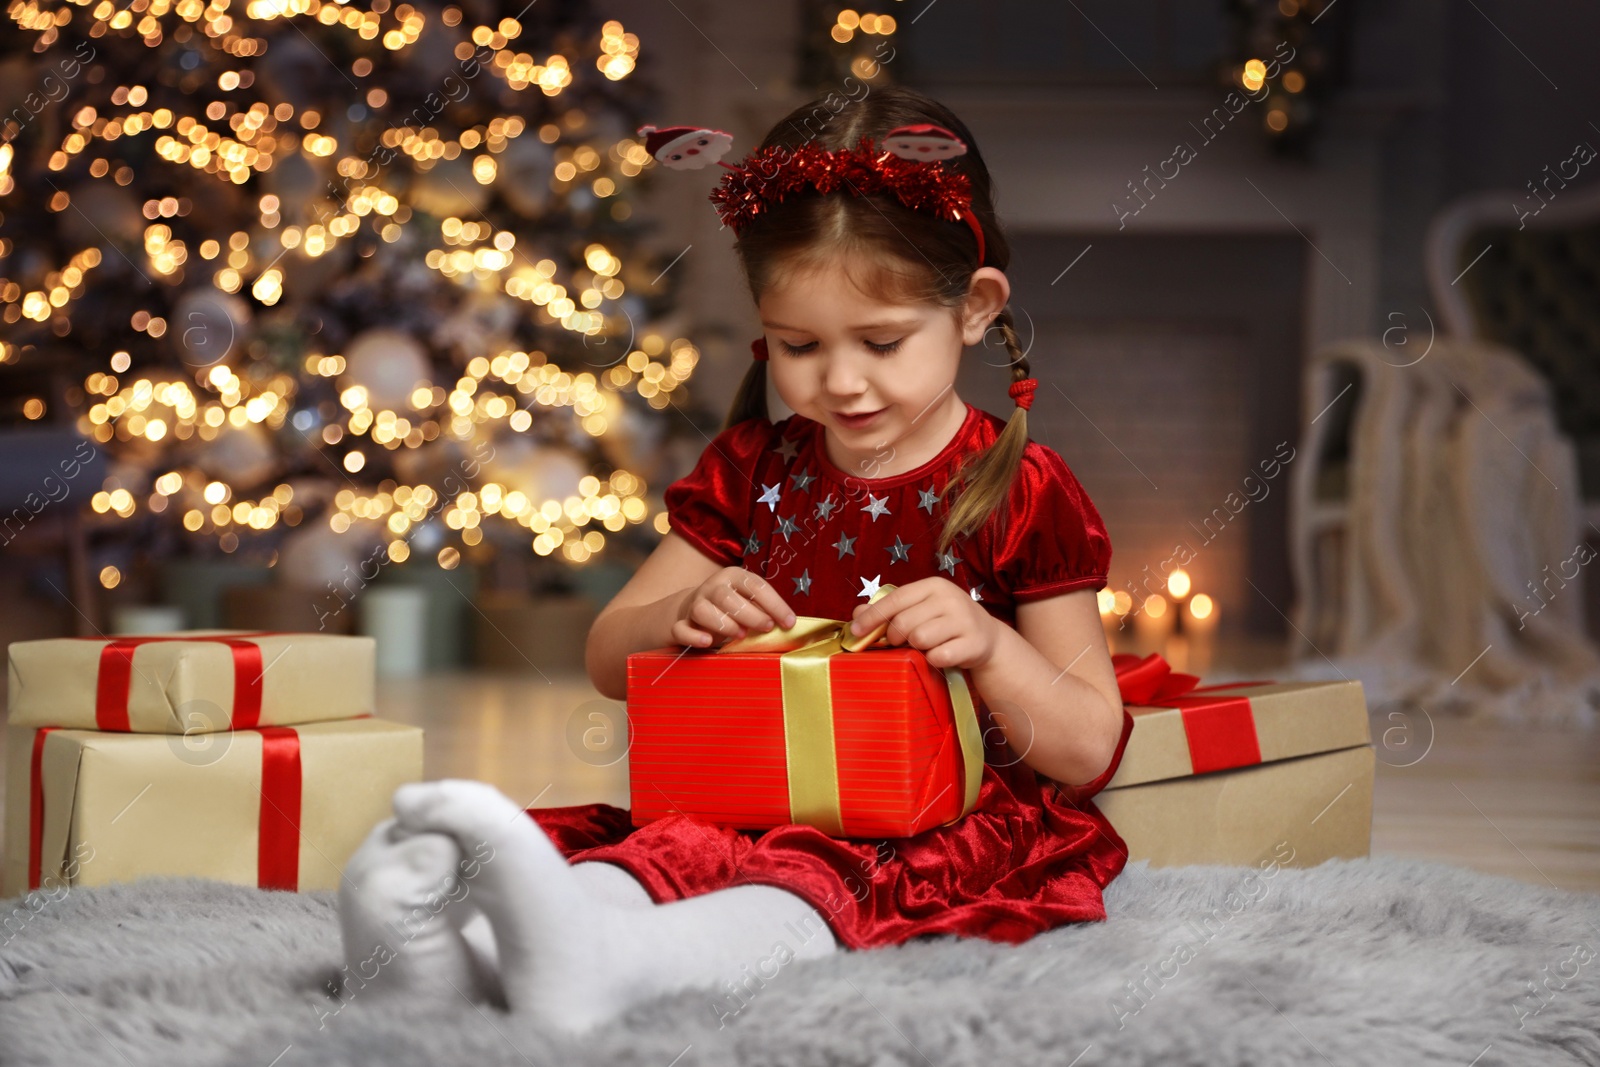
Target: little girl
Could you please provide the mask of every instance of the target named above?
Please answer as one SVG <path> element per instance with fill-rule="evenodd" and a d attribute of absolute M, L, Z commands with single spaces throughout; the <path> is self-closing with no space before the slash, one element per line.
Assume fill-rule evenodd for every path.
<path fill-rule="evenodd" d="M 716 989 L 711 1011 L 725 1024 L 784 962 L 945 933 L 1015 943 L 1063 923 L 1105 919 L 1102 890 L 1126 864 L 1125 844 L 1089 799 L 1114 775 L 1133 724 L 1121 702 L 1094 595 L 1107 584 L 1110 541 L 1093 503 L 1058 454 L 1026 437 L 1034 385 L 1007 306 L 1009 249 L 994 214 L 990 179 L 968 129 L 944 107 L 914 91 L 885 87 L 809 132 L 821 102 L 802 107 L 776 125 L 746 167 L 729 167 L 713 199 L 738 236 L 737 249 L 764 328 L 729 420 L 690 474 L 665 490 L 671 531 L 594 623 L 587 642 L 587 672 L 603 695 L 625 699 L 628 654 L 672 644 L 699 648 L 793 623 L 797 614 L 850 620 L 857 634 L 887 623 L 887 641 L 921 650 L 934 668 L 964 668 L 976 694 L 986 760 L 976 808 L 955 822 L 903 839 L 839 839 L 806 825 L 736 831 L 678 813 L 634 829 L 628 811 L 604 804 L 526 810 L 485 784 L 455 780 L 407 785 L 349 865 L 340 904 L 349 970 L 374 983 L 491 999 L 553 1026 L 578 1032 L 652 996 L 695 985 Z M 1016 407 L 1005 421 L 965 403 L 953 390 L 961 354 L 997 328 L 1005 341 Z M 717 162 L 729 140 L 715 130 L 645 128 L 655 157 L 678 170 Z M 766 408 L 767 379 L 794 415 L 773 423 Z"/>

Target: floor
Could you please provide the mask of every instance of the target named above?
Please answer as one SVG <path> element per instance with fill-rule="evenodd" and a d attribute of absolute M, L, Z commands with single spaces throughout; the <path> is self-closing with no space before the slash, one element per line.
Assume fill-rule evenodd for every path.
<path fill-rule="evenodd" d="M 1489 723 L 1441 718 L 1429 724 L 1374 720 L 1372 727 L 1378 758 L 1372 845 L 1374 852 L 1435 859 L 1531 882 L 1600 892 L 1600 732 L 1518 732 Z M 488 781 L 527 807 L 602 802 L 628 807 L 625 737 L 620 705 L 599 696 L 582 676 L 479 672 L 379 680 L 379 716 L 425 728 L 425 778 L 462 777 Z M 1273 651 L 1255 648 L 1231 656 L 1230 666 L 1259 678 L 1269 669 Z"/>

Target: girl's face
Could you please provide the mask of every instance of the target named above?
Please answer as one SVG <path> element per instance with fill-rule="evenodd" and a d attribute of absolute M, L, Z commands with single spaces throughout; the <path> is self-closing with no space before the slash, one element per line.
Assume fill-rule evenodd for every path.
<path fill-rule="evenodd" d="M 842 265 L 834 265 L 791 274 L 765 292 L 758 306 L 769 351 L 768 372 L 780 397 L 793 411 L 824 426 L 830 459 L 841 469 L 866 478 L 883 477 L 915 468 L 937 455 L 965 419 L 965 404 L 953 389 L 963 345 L 976 344 L 1010 295 L 1005 274 L 989 266 L 974 273 L 966 308 L 959 317 L 939 305 L 890 303 L 872 297 L 854 286 Z"/>

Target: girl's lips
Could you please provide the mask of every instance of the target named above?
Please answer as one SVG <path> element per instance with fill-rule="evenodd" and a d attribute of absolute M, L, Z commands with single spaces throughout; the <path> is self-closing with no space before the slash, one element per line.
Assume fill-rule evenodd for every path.
<path fill-rule="evenodd" d="M 885 409 L 878 409 L 871 412 L 853 415 L 835 412 L 834 416 L 845 428 L 860 429 L 869 426 Z"/>

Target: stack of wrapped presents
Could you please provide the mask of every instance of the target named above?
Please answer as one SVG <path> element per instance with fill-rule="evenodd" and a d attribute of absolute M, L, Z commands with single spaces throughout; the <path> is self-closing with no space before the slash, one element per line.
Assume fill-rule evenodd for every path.
<path fill-rule="evenodd" d="M 10 645 L 3 897 L 60 885 L 101 885 L 151 876 L 191 876 L 291 892 L 336 888 L 345 863 L 375 824 L 390 816 L 394 789 L 423 775 L 422 729 L 374 718 L 375 646 L 372 637 L 237 631 L 195 631 L 157 636 L 22 641 Z"/>
<path fill-rule="evenodd" d="M 842 621 L 803 618 L 788 630 L 748 636 L 713 651 L 662 648 L 629 657 L 629 763 L 632 818 L 636 826 L 677 812 L 748 830 L 802 822 L 841 837 L 904 837 L 950 823 L 974 808 L 982 773 L 983 747 L 968 680 L 961 671 L 932 669 L 920 652 L 906 647 L 871 647 L 876 635 L 850 639 Z M 1374 759 L 1365 704 L 1359 681 L 1207 685 L 1152 656 L 1114 655 L 1121 694 L 1135 724 L 1116 774 L 1093 800 L 1128 845 L 1130 858 L 1158 866 L 1200 864 L 1253 865 L 1268 856 L 1295 867 L 1369 852 Z"/>

